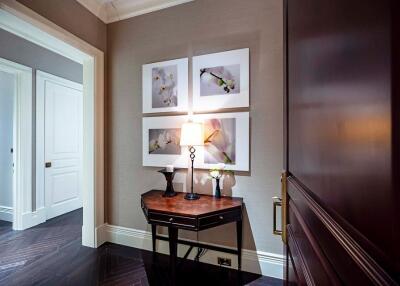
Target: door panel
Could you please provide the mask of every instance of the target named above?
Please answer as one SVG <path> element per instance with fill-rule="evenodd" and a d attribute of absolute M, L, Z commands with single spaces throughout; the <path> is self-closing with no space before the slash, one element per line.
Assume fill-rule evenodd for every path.
<path fill-rule="evenodd" d="M 370 0 L 366 1 L 348 0 L 287 0 L 287 9 L 287 158 L 286 164 L 289 175 L 287 186 L 288 209 L 287 214 L 287 257 L 288 280 L 296 279 L 298 284 L 315 285 L 395 285 L 400 273 L 399 260 L 399 232 L 398 209 L 399 197 L 393 176 L 396 164 L 393 160 L 394 124 L 392 120 L 392 54 L 391 23 L 392 2 L 388 0 Z"/>
<path fill-rule="evenodd" d="M 82 207 L 82 150 L 83 146 L 82 119 L 83 110 L 82 103 L 82 91 L 64 85 L 61 83 L 47 81 L 44 88 L 45 96 L 45 161 L 52 164 L 45 169 L 45 199 L 47 218 L 48 219 Z"/>
<path fill-rule="evenodd" d="M 0 72 L 0 220 L 13 221 L 12 215 L 13 201 L 13 154 L 11 151 L 13 147 L 14 108 L 14 104 L 16 80 L 15 75 L 1 71 Z"/>

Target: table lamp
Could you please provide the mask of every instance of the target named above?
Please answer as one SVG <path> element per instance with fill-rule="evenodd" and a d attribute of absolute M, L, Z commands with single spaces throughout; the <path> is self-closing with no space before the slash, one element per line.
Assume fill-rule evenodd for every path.
<path fill-rule="evenodd" d="M 180 146 L 188 146 L 190 154 L 191 164 L 191 192 L 185 195 L 185 199 L 190 200 L 196 200 L 200 198 L 200 196 L 193 192 L 193 180 L 194 164 L 195 154 L 196 148 L 195 150 L 194 146 L 200 146 L 204 145 L 204 141 L 203 124 L 194 122 L 187 122 L 182 125 L 181 132 Z"/>

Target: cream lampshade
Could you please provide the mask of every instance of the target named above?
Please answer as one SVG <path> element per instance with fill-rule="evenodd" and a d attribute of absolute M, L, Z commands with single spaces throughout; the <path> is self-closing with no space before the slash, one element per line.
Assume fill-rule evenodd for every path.
<path fill-rule="evenodd" d="M 180 145 L 183 146 L 200 146 L 204 145 L 204 138 L 203 125 L 202 123 L 192 122 L 187 122 L 182 125 L 181 132 Z"/>
<path fill-rule="evenodd" d="M 194 164 L 195 154 L 196 148 L 195 150 L 194 146 L 200 146 L 204 145 L 204 139 L 203 124 L 194 122 L 187 122 L 182 125 L 181 129 L 181 133 L 180 146 L 189 146 L 190 157 L 191 161 L 191 174 L 192 172 L 191 181 L 191 192 L 185 195 L 185 199 L 190 200 L 195 200 L 200 198 L 200 196 L 193 192 L 193 182 Z"/>

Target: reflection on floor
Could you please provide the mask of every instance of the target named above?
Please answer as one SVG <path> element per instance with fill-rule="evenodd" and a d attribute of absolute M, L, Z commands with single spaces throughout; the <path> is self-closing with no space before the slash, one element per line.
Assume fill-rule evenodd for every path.
<path fill-rule="evenodd" d="M 43 224 L 25 231 L 12 231 L 10 223 L 0 222 L 0 285 L 75 285 L 169 285 L 168 270 L 168 256 L 159 254 L 154 256 L 150 252 L 128 247 L 107 243 L 97 249 L 93 249 L 81 246 L 82 211 L 78 210 L 51 220 Z M 178 285 L 204 285 L 208 286 L 217 285 L 283 285 L 280 280 L 247 273 L 240 274 L 236 271 L 191 261 L 184 261 L 178 271 Z"/>

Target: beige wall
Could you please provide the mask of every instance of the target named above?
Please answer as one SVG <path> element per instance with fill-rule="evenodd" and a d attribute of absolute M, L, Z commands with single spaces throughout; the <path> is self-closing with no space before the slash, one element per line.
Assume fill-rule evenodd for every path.
<path fill-rule="evenodd" d="M 244 228 L 244 248 L 270 252 L 282 253 L 280 238 L 272 235 L 272 197 L 280 193 L 280 174 L 283 158 L 283 36 L 283 5 L 281 0 L 198 0 L 190 3 L 107 25 L 108 79 L 108 164 L 108 220 L 110 224 L 145 230 L 149 230 L 140 207 L 140 194 L 152 188 L 164 186 L 164 178 L 153 168 L 142 167 L 142 101 L 141 68 L 143 64 L 240 48 L 250 48 L 251 82 L 251 172 L 238 174 L 229 181 L 234 184 L 232 190 L 233 196 L 243 196 L 246 206 L 246 214 Z M 235 245 L 234 225 L 230 225 L 200 233 L 200 240 L 229 245 Z M 211 193 L 211 185 L 209 181 L 201 191 Z M 189 80 L 189 93 L 191 96 L 191 84 Z M 198 176 L 205 175 L 198 171 Z"/>
<path fill-rule="evenodd" d="M 19 2 L 68 31 L 92 45 L 103 51 L 106 49 L 106 25 L 99 19 L 80 4 L 73 0 L 16 0 Z"/>

